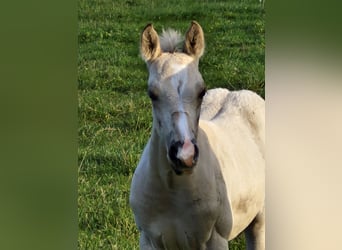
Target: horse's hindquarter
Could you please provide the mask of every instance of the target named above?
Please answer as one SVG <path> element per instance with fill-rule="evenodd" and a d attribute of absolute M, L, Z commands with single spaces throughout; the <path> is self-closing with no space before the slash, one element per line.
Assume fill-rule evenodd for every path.
<path fill-rule="evenodd" d="M 227 96 L 226 106 L 219 110 L 219 113 L 212 121 L 200 120 L 200 128 L 205 134 L 205 139 L 209 141 L 210 146 L 218 161 L 227 189 L 227 193 L 230 209 L 227 213 L 232 213 L 233 226 L 229 236 L 230 239 L 234 237 L 241 232 L 262 209 L 264 204 L 265 170 L 265 164 L 263 152 L 264 136 L 264 120 L 263 100 L 259 97 L 249 92 L 239 93 L 230 92 Z M 240 97 L 241 93 L 247 96 Z M 256 117 L 249 117 L 250 114 Z M 207 151 L 201 153 L 207 153 Z"/>

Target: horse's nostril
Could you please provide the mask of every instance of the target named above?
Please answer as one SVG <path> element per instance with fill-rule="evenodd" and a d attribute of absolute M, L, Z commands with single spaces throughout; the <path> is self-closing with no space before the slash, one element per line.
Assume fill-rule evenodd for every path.
<path fill-rule="evenodd" d="M 169 149 L 169 156 L 170 160 L 171 160 L 176 163 L 180 160 L 177 157 L 178 152 L 179 148 L 183 147 L 182 146 L 182 143 L 178 141 L 179 142 L 175 142 L 171 143 L 171 145 Z"/>
<path fill-rule="evenodd" d="M 169 148 L 169 157 L 173 162 L 175 159 L 177 154 L 177 150 L 175 146 L 174 145 L 170 145 L 172 146 Z"/>
<path fill-rule="evenodd" d="M 197 145 L 198 144 L 194 143 L 195 153 L 193 158 L 193 162 L 195 165 L 198 159 L 199 154 L 199 150 Z"/>

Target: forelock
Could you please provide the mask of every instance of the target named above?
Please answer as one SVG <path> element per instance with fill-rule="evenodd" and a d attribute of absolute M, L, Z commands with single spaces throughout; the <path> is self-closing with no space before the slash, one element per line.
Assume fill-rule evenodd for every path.
<path fill-rule="evenodd" d="M 169 28 L 170 29 L 164 30 L 163 29 L 162 33 L 159 38 L 160 38 L 160 42 L 161 48 L 163 52 L 168 52 L 172 53 L 177 52 L 182 52 L 183 49 L 182 49 L 184 41 L 179 31 L 174 30 Z"/>

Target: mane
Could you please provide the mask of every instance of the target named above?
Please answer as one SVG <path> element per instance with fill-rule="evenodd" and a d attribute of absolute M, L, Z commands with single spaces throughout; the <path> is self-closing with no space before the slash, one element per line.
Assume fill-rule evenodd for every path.
<path fill-rule="evenodd" d="M 183 39 L 180 33 L 180 32 L 177 31 L 169 28 L 170 29 L 165 30 L 163 29 L 162 33 L 159 38 L 160 38 L 160 44 L 162 51 L 167 52 L 173 53 L 176 52 L 181 52 L 183 49 Z"/>

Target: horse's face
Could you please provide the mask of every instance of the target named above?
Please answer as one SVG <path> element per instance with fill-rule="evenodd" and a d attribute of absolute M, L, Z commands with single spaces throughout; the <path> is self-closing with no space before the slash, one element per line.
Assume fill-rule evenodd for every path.
<path fill-rule="evenodd" d="M 152 26 L 147 26 L 144 31 L 142 36 L 142 55 L 147 62 L 149 71 L 148 90 L 148 94 L 152 101 L 153 111 L 153 129 L 157 133 L 160 140 L 166 147 L 167 157 L 176 174 L 191 173 L 198 159 L 199 152 L 196 141 L 202 99 L 206 91 L 202 77 L 198 69 L 198 63 L 199 57 L 203 52 L 203 46 L 200 51 L 190 52 L 185 48 L 185 53 L 173 53 L 165 52 L 159 47 L 159 39 Z M 187 39 L 189 32 L 196 35 L 191 37 L 192 41 L 198 39 L 199 34 L 203 40 L 203 35 L 202 31 L 197 23 L 193 23 L 188 32 Z M 148 48 L 143 49 L 144 43 L 144 36 L 149 38 L 147 44 Z M 143 53 L 145 49 L 147 49 L 150 54 Z M 152 59 L 146 59 L 148 56 L 152 56 Z M 158 54 L 154 56 L 153 51 Z M 204 41 L 202 41 L 202 45 L 204 46 Z M 185 41 L 185 47 L 187 46 Z"/>
<path fill-rule="evenodd" d="M 198 156 L 198 149 L 196 144 L 196 140 L 200 110 L 202 99 L 205 93 L 205 88 L 203 80 L 197 68 L 197 64 L 190 56 L 179 53 L 169 54 L 171 53 L 164 53 L 149 66 L 149 73 L 148 94 L 152 100 L 153 110 L 154 128 L 160 137 L 164 140 L 168 157 L 177 174 L 187 170 L 191 170 L 196 163 Z"/>

